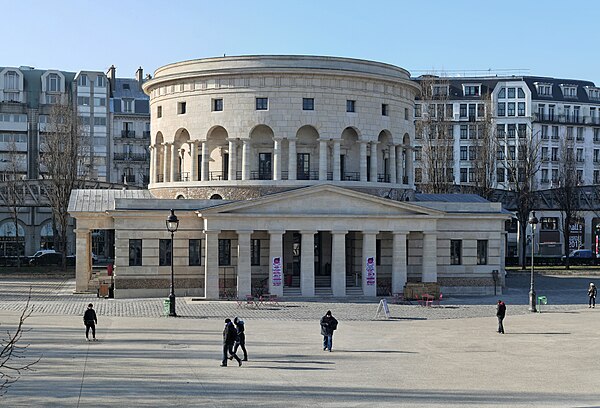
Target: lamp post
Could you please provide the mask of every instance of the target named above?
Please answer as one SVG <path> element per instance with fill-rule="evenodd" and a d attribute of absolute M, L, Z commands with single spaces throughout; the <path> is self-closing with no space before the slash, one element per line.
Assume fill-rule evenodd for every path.
<path fill-rule="evenodd" d="M 175 214 L 173 209 L 170 209 L 171 213 L 168 217 L 166 221 L 166 228 L 171 234 L 171 278 L 169 300 L 169 316 L 177 317 L 175 304 L 176 300 L 174 290 L 174 264 L 173 260 L 174 248 L 174 234 L 177 230 L 179 225 L 179 221 Z"/>
<path fill-rule="evenodd" d="M 536 306 L 536 295 L 534 287 L 534 260 L 535 238 L 535 231 L 538 221 L 533 210 L 528 222 L 531 226 L 532 239 L 531 240 L 531 278 L 530 282 L 529 303 L 529 309 L 532 313 L 537 311 Z"/>

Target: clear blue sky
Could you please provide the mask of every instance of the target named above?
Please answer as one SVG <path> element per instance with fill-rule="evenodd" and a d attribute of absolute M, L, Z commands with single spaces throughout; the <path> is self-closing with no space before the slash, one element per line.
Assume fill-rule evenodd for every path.
<path fill-rule="evenodd" d="M 435 71 L 454 72 L 477 70 L 520 70 L 520 74 L 591 80 L 600 85 L 600 56 L 597 18 L 600 10 L 600 2 L 589 0 L 571 2 L 522 0 L 484 1 L 456 0 L 422 1 L 288 0 L 136 1 L 122 0 L 91 1 L 5 0 L 0 3 L 3 10 L 2 29 L 5 40 L 0 55 L 0 66 L 29 66 L 75 71 L 83 69 L 104 71 L 114 63 L 118 76 L 131 78 L 139 65 L 148 73 L 163 65 L 183 60 L 226 55 L 273 54 L 301 54 L 343 56 L 380 61 L 400 66 L 416 74 Z"/>

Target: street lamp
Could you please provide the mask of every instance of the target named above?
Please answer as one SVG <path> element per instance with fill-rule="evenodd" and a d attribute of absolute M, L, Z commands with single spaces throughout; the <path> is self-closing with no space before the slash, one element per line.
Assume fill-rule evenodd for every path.
<path fill-rule="evenodd" d="M 536 312 L 536 295 L 534 287 L 534 260 L 535 238 L 535 230 L 538 223 L 538 219 L 535 215 L 535 213 L 533 210 L 528 222 L 531 226 L 531 232 L 532 236 L 531 243 L 531 278 L 530 282 L 529 303 L 529 310 L 532 312 Z"/>
<path fill-rule="evenodd" d="M 169 316 L 176 317 L 175 299 L 174 286 L 174 264 L 173 260 L 174 246 L 174 234 L 177 230 L 179 225 L 179 221 L 175 214 L 173 209 L 170 209 L 171 213 L 168 217 L 166 221 L 166 228 L 171 234 L 171 279 L 169 299 Z"/>

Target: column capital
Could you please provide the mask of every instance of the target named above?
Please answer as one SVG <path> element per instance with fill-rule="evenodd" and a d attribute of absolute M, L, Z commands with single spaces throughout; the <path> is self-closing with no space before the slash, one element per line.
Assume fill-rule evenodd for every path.
<path fill-rule="evenodd" d="M 409 233 L 409 231 L 392 231 L 392 234 L 395 235 L 408 235 Z"/>
<path fill-rule="evenodd" d="M 253 230 L 236 230 L 236 232 L 238 235 L 242 235 L 246 234 L 250 235 L 255 231 Z"/>
<path fill-rule="evenodd" d="M 377 230 L 363 230 L 362 233 L 364 235 L 375 235 L 379 233 L 379 231 Z"/>
<path fill-rule="evenodd" d="M 222 231 L 219 229 L 207 229 L 203 230 L 203 232 L 205 235 L 214 234 L 218 234 Z"/>
<path fill-rule="evenodd" d="M 285 234 L 286 231 L 284 230 L 268 230 L 268 234 L 271 235 L 281 235 Z"/>
<path fill-rule="evenodd" d="M 333 235 L 344 235 L 348 234 L 348 231 L 346 230 L 333 230 L 329 232 Z"/>
<path fill-rule="evenodd" d="M 311 235 L 311 234 L 313 235 L 317 233 L 319 231 L 313 230 L 300 230 L 301 235 Z"/>

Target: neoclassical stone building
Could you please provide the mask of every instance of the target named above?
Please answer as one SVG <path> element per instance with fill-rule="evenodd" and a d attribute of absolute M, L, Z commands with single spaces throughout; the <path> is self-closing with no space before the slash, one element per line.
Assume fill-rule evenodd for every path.
<path fill-rule="evenodd" d="M 144 90 L 150 97 L 151 121 L 151 166 L 148 192 L 111 192 L 75 191 L 71 198 L 71 215 L 77 219 L 77 289 L 88 290 L 90 278 L 89 237 L 94 229 L 115 229 L 115 296 L 164 296 L 168 292 L 172 253 L 178 294 L 217 298 L 231 291 L 242 297 L 263 286 L 278 296 L 373 296 L 401 291 L 407 281 L 439 282 L 445 292 L 482 293 L 492 288 L 491 271 L 503 269 L 503 227 L 506 217 L 499 206 L 471 196 L 415 196 L 413 172 L 414 102 L 418 89 L 404 69 L 382 63 L 344 58 L 304 56 L 248 56 L 204 59 L 171 64 L 157 70 L 153 79 L 144 83 Z M 172 247 L 164 222 L 172 208 L 182 222 Z"/>

